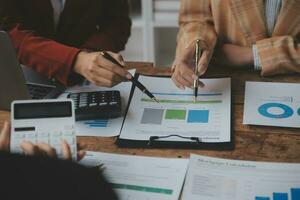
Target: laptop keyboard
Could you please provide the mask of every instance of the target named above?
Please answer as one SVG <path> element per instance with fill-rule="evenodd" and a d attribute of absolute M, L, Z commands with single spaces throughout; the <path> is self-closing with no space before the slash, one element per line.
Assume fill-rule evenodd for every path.
<path fill-rule="evenodd" d="M 42 99 L 49 94 L 52 89 L 53 91 L 53 88 L 51 87 L 42 86 L 38 85 L 31 84 L 27 84 L 27 85 L 29 92 L 30 96 L 31 94 L 32 99 Z"/>

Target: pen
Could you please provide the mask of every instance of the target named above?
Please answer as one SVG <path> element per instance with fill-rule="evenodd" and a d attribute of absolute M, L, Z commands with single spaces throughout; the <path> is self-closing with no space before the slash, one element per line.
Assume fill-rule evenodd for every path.
<path fill-rule="evenodd" d="M 200 41 L 199 38 L 196 42 L 195 51 L 195 65 L 194 72 L 197 77 L 199 77 L 198 74 L 198 65 L 201 54 L 202 53 L 200 47 Z M 194 102 L 196 102 L 198 94 L 199 80 L 199 78 L 196 79 L 198 80 L 194 80 L 193 88 L 194 90 Z"/>
<path fill-rule="evenodd" d="M 160 102 L 158 100 L 151 92 L 150 93 L 146 87 L 132 76 L 132 78 L 130 80 L 135 86 L 139 88 L 142 92 L 148 96 L 154 101 L 158 103 Z M 103 51 L 100 52 L 100 53 L 104 58 L 121 67 L 122 68 L 124 68 L 124 66 L 123 66 L 109 54 L 107 52 Z"/>

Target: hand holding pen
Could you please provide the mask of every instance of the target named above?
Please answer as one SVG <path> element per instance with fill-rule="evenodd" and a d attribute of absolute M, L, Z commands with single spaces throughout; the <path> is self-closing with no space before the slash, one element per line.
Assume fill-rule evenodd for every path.
<path fill-rule="evenodd" d="M 107 87 L 112 87 L 124 81 L 128 81 L 132 76 L 127 70 L 122 68 L 117 65 L 106 59 L 97 52 L 93 52 L 81 51 L 76 57 L 73 70 L 78 74 L 82 75 L 84 77 L 90 82 L 98 86 Z M 125 64 L 124 60 L 120 54 L 109 52 L 110 55 L 116 60 L 123 65 Z"/>
<path fill-rule="evenodd" d="M 128 77 L 128 80 L 132 82 L 133 86 L 134 85 L 144 93 L 148 96 L 154 101 L 158 103 L 159 103 L 158 99 L 141 83 L 131 75 L 132 76 Z M 124 66 L 120 64 L 117 60 L 112 57 L 111 55 L 104 51 L 100 52 L 100 53 L 104 58 L 117 65 L 121 68 L 125 68 Z"/>
<path fill-rule="evenodd" d="M 199 80 L 199 87 L 203 87 L 204 85 L 199 78 L 201 76 L 206 72 L 208 66 L 209 60 L 209 52 L 210 51 L 205 48 L 201 48 L 205 45 L 203 45 L 201 40 L 199 41 L 200 45 L 199 45 L 202 52 L 201 56 L 199 56 L 199 62 L 198 60 L 197 70 L 198 74 L 195 73 L 195 51 L 196 41 L 187 48 L 182 50 L 181 54 L 177 54 L 177 55 L 172 67 L 173 74 L 172 75 L 172 79 L 176 86 L 181 89 L 185 89 L 187 87 L 193 89 L 194 89 L 194 80 Z"/>

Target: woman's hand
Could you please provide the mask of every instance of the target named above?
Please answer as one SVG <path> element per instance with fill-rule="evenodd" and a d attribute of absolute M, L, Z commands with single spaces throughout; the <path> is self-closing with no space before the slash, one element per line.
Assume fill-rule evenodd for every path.
<path fill-rule="evenodd" d="M 34 144 L 30 142 L 26 142 L 26 141 L 22 143 L 21 144 L 21 149 L 24 151 L 25 155 L 31 156 L 42 155 L 49 156 L 47 157 L 53 158 L 57 158 L 57 154 L 55 149 L 49 145 L 45 143 L 40 143 Z M 70 148 L 70 147 L 64 140 L 61 142 L 62 154 L 61 159 L 66 160 L 72 160 L 72 154 Z M 82 159 L 84 157 L 85 153 L 85 151 L 79 151 L 77 155 L 77 157 L 78 161 Z"/>
<path fill-rule="evenodd" d="M 29 142 L 25 142 L 21 143 L 21 149 L 24 151 L 25 155 L 33 156 L 40 155 L 44 155 L 48 156 L 52 158 L 57 158 L 57 154 L 55 149 L 49 145 L 45 143 L 41 143 L 33 144 Z M 9 122 L 5 122 L 0 137 L 0 151 L 9 151 L 10 149 L 10 124 Z M 62 141 L 61 145 L 62 149 L 62 159 L 67 160 L 71 160 L 72 158 L 70 147 L 65 141 Z M 78 151 L 77 157 L 79 161 L 80 160 L 84 157 L 85 153 L 85 151 Z"/>
<path fill-rule="evenodd" d="M 194 72 L 195 62 L 195 45 L 191 45 L 189 48 L 185 49 L 185 51 L 181 57 L 176 59 L 173 64 L 172 69 L 173 70 L 172 79 L 176 86 L 181 89 L 185 89 L 185 87 L 193 88 L 193 81 L 199 79 L 199 76 L 203 75 L 206 71 L 208 66 L 209 60 L 209 51 L 204 49 L 200 58 L 199 61 L 197 68 L 198 72 L 198 77 Z M 200 86 L 204 85 L 200 80 Z"/>
<path fill-rule="evenodd" d="M 128 81 L 132 76 L 128 71 L 113 63 L 106 59 L 98 52 L 89 53 L 83 51 L 78 54 L 75 62 L 74 69 L 75 72 L 82 75 L 88 80 L 97 86 L 112 87 L 124 81 Z M 126 65 L 121 55 L 112 52 L 108 52 L 111 56 L 117 60 L 120 64 L 124 66 Z"/>

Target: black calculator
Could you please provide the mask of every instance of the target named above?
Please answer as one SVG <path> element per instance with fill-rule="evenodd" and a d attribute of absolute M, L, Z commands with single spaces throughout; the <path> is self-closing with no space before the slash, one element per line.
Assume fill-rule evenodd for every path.
<path fill-rule="evenodd" d="M 85 120 L 104 119 L 115 118 L 120 117 L 122 113 L 121 108 L 121 99 L 120 92 L 115 90 L 112 90 L 108 91 L 85 92 L 79 93 L 69 93 L 68 98 L 72 99 L 74 102 L 75 113 L 75 117 L 77 121 Z"/>

